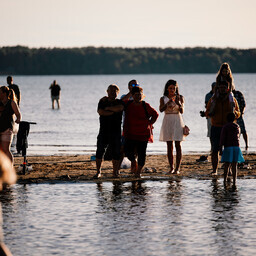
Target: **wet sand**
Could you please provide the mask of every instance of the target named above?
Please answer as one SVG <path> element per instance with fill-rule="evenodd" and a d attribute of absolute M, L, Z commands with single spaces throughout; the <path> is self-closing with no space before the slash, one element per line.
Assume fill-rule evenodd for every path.
<path fill-rule="evenodd" d="M 91 155 L 65 155 L 63 156 L 29 156 L 27 159 L 31 170 L 28 170 L 24 176 L 19 168 L 23 161 L 23 158 L 18 156 L 14 157 L 15 164 L 14 165 L 18 175 L 18 179 L 17 183 L 47 183 L 70 182 L 97 182 L 118 180 L 122 182 L 137 180 L 130 172 L 130 169 L 120 169 L 120 178 L 112 178 L 112 161 L 104 161 L 102 165 L 102 176 L 99 180 L 93 178 L 96 172 L 96 163 L 90 159 Z M 144 171 L 143 171 L 141 180 L 168 180 L 184 178 L 203 179 L 212 179 L 213 176 L 210 174 L 212 170 L 210 155 L 208 158 L 208 162 L 204 163 L 195 161 L 201 156 L 199 155 L 184 155 L 182 161 L 180 175 L 166 174 L 169 170 L 169 167 L 166 155 L 148 155 L 147 158 Z M 256 178 L 256 154 L 243 155 L 246 161 L 242 167 L 238 169 L 238 178 Z M 223 169 L 219 168 L 218 177 L 223 177 Z"/>

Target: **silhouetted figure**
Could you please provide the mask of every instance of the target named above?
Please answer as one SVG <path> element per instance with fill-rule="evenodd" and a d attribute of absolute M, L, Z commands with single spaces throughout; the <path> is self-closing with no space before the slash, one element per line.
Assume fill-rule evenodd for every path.
<path fill-rule="evenodd" d="M 220 147 L 224 146 L 224 150 L 222 155 L 221 162 L 224 162 L 224 184 L 226 184 L 227 180 L 228 172 L 230 165 L 232 168 L 233 182 L 233 186 L 237 185 L 236 184 L 237 172 L 237 163 L 245 162 L 241 151 L 239 145 L 239 141 L 240 129 L 238 124 L 234 122 L 235 118 L 235 114 L 230 112 L 227 116 L 227 121 L 228 123 L 222 128 L 220 140 Z"/>
<path fill-rule="evenodd" d="M 2 105 L 1 105 L 0 126 L 0 147 L 2 150 L 10 159 L 13 163 L 13 157 L 10 151 L 10 147 L 13 137 L 13 133 L 14 121 L 13 117 L 16 116 L 16 120 L 15 123 L 20 123 L 21 117 L 20 111 L 18 106 L 16 102 L 16 99 L 14 91 L 6 86 L 1 86 L 0 89 L 0 101 Z"/>
<path fill-rule="evenodd" d="M 108 86 L 107 92 L 108 96 L 101 99 L 98 104 L 98 113 L 100 117 L 100 128 L 99 133 L 97 139 L 96 164 L 97 172 L 94 178 L 101 178 L 101 166 L 103 157 L 108 147 L 111 147 L 111 151 L 113 167 L 113 176 L 116 177 L 119 175 L 119 168 L 121 141 L 121 127 L 122 115 L 124 107 L 123 102 L 117 98 L 119 92 L 119 88 L 116 84 L 112 84 Z"/>
<path fill-rule="evenodd" d="M 246 106 L 245 98 L 244 97 L 243 93 L 235 89 L 235 85 L 233 83 L 232 87 L 232 91 L 238 103 L 241 114 L 239 118 L 237 119 L 237 123 L 240 127 L 241 131 L 241 133 L 243 136 L 245 143 L 245 150 L 248 150 L 249 145 L 248 144 L 248 137 L 244 122 L 243 118 L 244 110 Z"/>
<path fill-rule="evenodd" d="M 207 105 L 206 113 L 205 113 L 207 117 L 211 117 L 211 133 L 210 137 L 211 143 L 211 157 L 213 170 L 212 173 L 213 175 L 217 175 L 219 156 L 220 147 L 219 147 L 221 131 L 223 126 L 228 122 L 226 118 L 228 113 L 234 112 L 236 120 L 240 116 L 239 105 L 234 97 L 234 107 L 230 104 L 229 95 L 230 93 L 229 88 L 229 84 L 225 81 L 220 81 L 218 85 L 218 82 L 215 87 L 215 92 L 213 96 L 209 101 Z"/>
<path fill-rule="evenodd" d="M 49 88 L 51 91 L 52 107 L 53 110 L 54 108 L 55 104 L 55 100 L 57 102 L 57 106 L 59 110 L 60 108 L 60 94 L 61 88 L 57 83 L 55 79 Z"/>
<path fill-rule="evenodd" d="M 158 112 L 147 103 L 142 100 L 144 95 L 141 87 L 135 86 L 137 87 L 133 87 L 131 93 L 132 93 L 133 101 L 129 101 L 126 103 L 125 110 L 124 130 L 125 144 L 125 153 L 128 158 L 131 162 L 131 169 L 137 178 L 141 177 L 142 168 L 144 167 L 146 158 L 146 151 L 148 142 L 151 141 L 151 143 L 153 138 L 152 133 L 152 126 L 158 118 Z"/>
<path fill-rule="evenodd" d="M 14 84 L 13 82 L 13 78 L 12 76 L 8 76 L 7 78 L 7 82 L 9 89 L 13 89 L 14 92 L 16 97 L 18 106 L 20 105 L 21 96 L 20 91 L 18 85 Z"/>

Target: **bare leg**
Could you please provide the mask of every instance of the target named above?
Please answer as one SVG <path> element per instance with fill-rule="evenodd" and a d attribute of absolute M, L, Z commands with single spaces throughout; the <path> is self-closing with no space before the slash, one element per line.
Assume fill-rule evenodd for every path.
<path fill-rule="evenodd" d="M 247 133 L 243 133 L 243 137 L 245 142 L 245 150 L 248 150 L 248 137 Z"/>
<path fill-rule="evenodd" d="M 52 99 L 52 109 L 54 109 L 54 99 Z"/>
<path fill-rule="evenodd" d="M 140 178 L 141 176 L 141 174 L 143 166 L 138 165 L 138 167 L 136 171 L 135 176 Z"/>
<path fill-rule="evenodd" d="M 0 255 L 5 256 L 12 256 L 12 254 L 6 245 L 2 242 L 0 245 Z"/>
<path fill-rule="evenodd" d="M 218 156 L 218 152 L 213 152 L 211 153 L 212 167 L 213 169 L 212 174 L 213 174 L 217 175 L 218 165 L 219 158 Z"/>
<path fill-rule="evenodd" d="M 133 161 L 131 161 L 131 173 L 134 174 L 136 173 L 137 169 L 137 161 L 135 160 Z"/>
<path fill-rule="evenodd" d="M 113 160 L 115 159 L 112 160 L 113 166 L 113 175 L 114 177 L 118 177 L 119 173 L 119 165 L 120 161 L 118 160 Z"/>
<path fill-rule="evenodd" d="M 232 165 L 233 182 L 233 186 L 236 186 L 237 172 L 237 162 L 232 162 L 231 166 Z"/>
<path fill-rule="evenodd" d="M 230 163 L 226 162 L 224 164 L 224 184 L 228 183 L 227 182 L 227 178 L 229 169 Z"/>
<path fill-rule="evenodd" d="M 167 141 L 167 154 L 170 167 L 170 173 L 172 173 L 174 169 L 173 162 L 173 141 Z"/>
<path fill-rule="evenodd" d="M 58 109 L 60 109 L 60 99 L 58 99 L 57 102 Z"/>
<path fill-rule="evenodd" d="M 96 178 L 100 178 L 101 176 L 101 169 L 102 159 L 96 158 L 96 166 L 97 172 L 95 176 L 93 177 Z"/>
<path fill-rule="evenodd" d="M 119 172 L 120 174 L 120 170 L 122 162 L 125 156 L 124 150 L 124 146 L 121 146 L 120 153 L 121 156 L 119 161 L 119 165 L 118 170 L 119 168 Z"/>
<path fill-rule="evenodd" d="M 175 173 L 179 173 L 180 166 L 182 158 L 181 142 L 179 141 L 175 141 L 176 155 L 176 164 Z"/>
<path fill-rule="evenodd" d="M 1 143 L 2 152 L 3 151 L 11 161 L 13 164 L 13 157 L 10 151 L 11 141 L 10 142 L 6 141 L 7 142 L 3 141 Z"/>

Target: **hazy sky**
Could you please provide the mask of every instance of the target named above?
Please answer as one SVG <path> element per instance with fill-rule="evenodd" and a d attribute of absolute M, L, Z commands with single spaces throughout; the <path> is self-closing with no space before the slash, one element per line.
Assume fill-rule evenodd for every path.
<path fill-rule="evenodd" d="M 22 0 L 0 0 L 1 11 L 0 18 L 0 46 L 9 46 L 20 45 L 32 47 L 71 47 L 94 46 L 151 47 L 187 47 L 202 46 L 246 48 L 256 48 L 256 0 L 158 0 L 154 1 L 146 0 Z"/>

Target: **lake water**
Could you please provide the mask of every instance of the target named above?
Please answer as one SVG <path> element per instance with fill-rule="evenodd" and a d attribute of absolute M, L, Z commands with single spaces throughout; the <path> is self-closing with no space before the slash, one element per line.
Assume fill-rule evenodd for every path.
<path fill-rule="evenodd" d="M 26 185 L 16 185 L 0 195 L 3 210 L 5 242 L 11 250 L 13 255 L 24 256 L 59 255 L 63 256 L 70 255 L 139 255 L 252 255 L 256 252 L 255 196 L 256 190 L 256 180 L 238 179 L 236 191 L 230 188 L 224 189 L 222 179 L 205 180 L 183 179 L 177 181 L 121 183 L 82 183 Z"/>
<path fill-rule="evenodd" d="M 182 145 L 184 153 L 208 152 L 210 148 L 209 140 L 206 136 L 206 119 L 200 117 L 199 111 L 204 109 L 204 95 L 210 91 L 211 83 L 215 80 L 216 74 L 171 74 L 155 75 L 96 75 L 74 76 L 14 76 L 14 83 L 18 84 L 20 88 L 22 96 L 21 103 L 21 111 L 23 116 L 23 120 L 37 122 L 37 125 L 32 125 L 29 136 L 29 142 L 28 155 L 72 154 L 94 154 L 96 149 L 96 138 L 98 133 L 99 125 L 97 110 L 97 105 L 100 98 L 106 95 L 106 89 L 109 84 L 116 83 L 120 88 L 120 96 L 127 92 L 127 83 L 132 79 L 137 79 L 143 88 L 146 96 L 145 100 L 158 110 L 159 104 L 159 100 L 162 95 L 164 86 L 168 79 L 174 79 L 178 81 L 180 88 L 180 92 L 185 98 L 185 110 L 184 117 L 185 123 L 191 128 L 191 133 Z M 256 80 L 256 74 L 234 74 L 234 79 L 237 89 L 243 92 L 247 103 L 244 118 L 249 138 L 250 152 L 256 152 L 255 130 L 256 114 L 254 91 Z M 159 118 L 155 124 L 154 132 L 155 140 L 153 144 L 149 144 L 147 152 L 153 154 L 158 153 L 164 154 L 166 151 L 166 143 L 158 141 L 162 119 L 164 114 L 160 114 Z M 49 86 L 55 78 L 62 88 L 61 105 L 61 110 L 52 110 Z M 0 76 L 0 84 L 6 84 L 6 76 Z M 241 138 L 241 147 L 244 148 L 244 142 Z"/>

